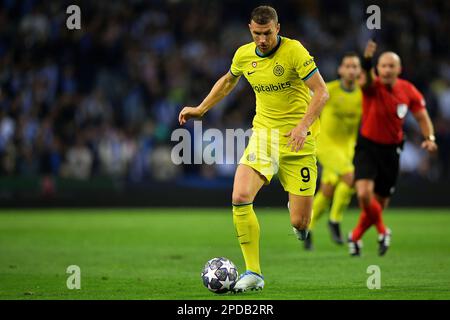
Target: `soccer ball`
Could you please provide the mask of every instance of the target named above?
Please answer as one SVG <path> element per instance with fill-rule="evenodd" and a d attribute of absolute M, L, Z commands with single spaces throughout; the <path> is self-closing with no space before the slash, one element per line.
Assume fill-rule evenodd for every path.
<path fill-rule="evenodd" d="M 226 258 L 222 257 L 218 257 L 210 260 L 206 263 L 201 273 L 201 277 L 204 285 L 207 289 L 213 292 L 218 294 L 225 293 L 229 291 L 233 288 L 237 281 L 238 275 L 238 271 L 233 262 Z"/>

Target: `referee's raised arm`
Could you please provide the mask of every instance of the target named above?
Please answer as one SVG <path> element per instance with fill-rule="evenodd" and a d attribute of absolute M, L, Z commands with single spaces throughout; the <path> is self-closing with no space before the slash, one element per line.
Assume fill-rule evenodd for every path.
<path fill-rule="evenodd" d="M 369 40 L 366 46 L 362 62 L 362 68 L 364 69 L 365 73 L 365 81 L 361 86 L 363 90 L 367 89 L 371 86 L 373 82 L 372 65 L 372 59 L 376 50 L 377 46 L 375 42 L 373 40 Z"/>

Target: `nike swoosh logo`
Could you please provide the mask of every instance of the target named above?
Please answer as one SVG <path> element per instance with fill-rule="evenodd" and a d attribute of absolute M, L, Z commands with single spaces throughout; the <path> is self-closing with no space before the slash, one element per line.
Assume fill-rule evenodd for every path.
<path fill-rule="evenodd" d="M 310 189 L 310 186 L 309 188 L 304 188 L 306 189 L 300 188 L 301 193 L 303 191 L 309 190 L 307 189 Z"/>
<path fill-rule="evenodd" d="M 254 72 L 247 72 L 248 75 L 250 75 L 256 72 L 257 71 L 252 71 Z"/>

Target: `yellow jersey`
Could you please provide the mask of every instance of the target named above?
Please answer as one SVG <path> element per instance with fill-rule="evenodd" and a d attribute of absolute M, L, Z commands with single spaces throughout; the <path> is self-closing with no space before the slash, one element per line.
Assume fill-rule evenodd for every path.
<path fill-rule="evenodd" d="M 362 95 L 361 90 L 358 86 L 354 90 L 350 91 L 343 88 L 340 80 L 335 80 L 330 82 L 326 82 L 330 97 L 325 106 L 320 116 L 321 126 L 321 132 L 318 138 L 318 148 L 326 148 L 329 146 L 340 146 L 352 150 L 356 142 L 359 125 L 362 112 Z"/>
<path fill-rule="evenodd" d="M 230 69 L 230 73 L 237 77 L 244 75 L 247 80 L 254 90 L 256 98 L 256 114 L 253 120 L 253 128 L 259 128 L 280 129 L 284 132 L 296 126 L 304 116 L 311 98 L 310 91 L 304 82 L 312 76 L 318 69 L 312 57 L 299 41 L 279 36 L 277 46 L 265 55 L 260 53 L 254 42 L 241 46 L 234 55 Z M 310 129 L 313 138 L 319 133 L 320 127 L 319 121 L 315 121 Z"/>

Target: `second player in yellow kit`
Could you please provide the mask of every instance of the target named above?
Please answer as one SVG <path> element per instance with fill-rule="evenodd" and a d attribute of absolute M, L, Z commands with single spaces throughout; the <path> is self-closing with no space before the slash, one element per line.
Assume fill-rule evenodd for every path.
<path fill-rule="evenodd" d="M 350 202 L 353 191 L 353 157 L 362 110 L 362 94 L 357 82 L 361 72 L 359 57 L 353 53 L 349 53 L 343 56 L 338 72 L 341 78 L 327 83 L 330 97 L 321 115 L 321 132 L 317 144 L 317 156 L 322 168 L 321 187 L 314 200 L 313 214 L 309 229 L 309 235 L 304 244 L 306 249 L 312 250 L 312 243 L 313 231 L 316 223 L 324 211 L 331 206 L 328 224 L 333 240 L 339 244 L 343 244 L 340 228 L 340 224 L 343 218 L 343 213 Z"/>
<path fill-rule="evenodd" d="M 280 28 L 276 11 L 270 6 L 259 6 L 252 11 L 249 28 L 253 41 L 240 47 L 235 53 L 229 72 L 218 80 L 202 103 L 196 107 L 184 107 L 180 113 L 179 120 L 181 125 L 191 118 L 200 117 L 232 91 L 243 75 L 252 87 L 256 98 L 256 114 L 253 121 L 253 134 L 236 170 L 232 198 L 233 221 L 247 270 L 240 276 L 233 290 L 237 292 L 263 289 L 264 281 L 260 267 L 259 248 L 260 228 L 253 206 L 253 202 L 259 190 L 277 174 L 289 197 L 291 225 L 297 238 L 302 241 L 306 240 L 311 214 L 317 173 L 316 162 L 316 139 L 320 128 L 317 119 L 328 97 L 327 89 L 313 59 L 299 41 L 289 39 L 278 35 Z M 309 91 L 313 92 L 312 98 Z"/>

